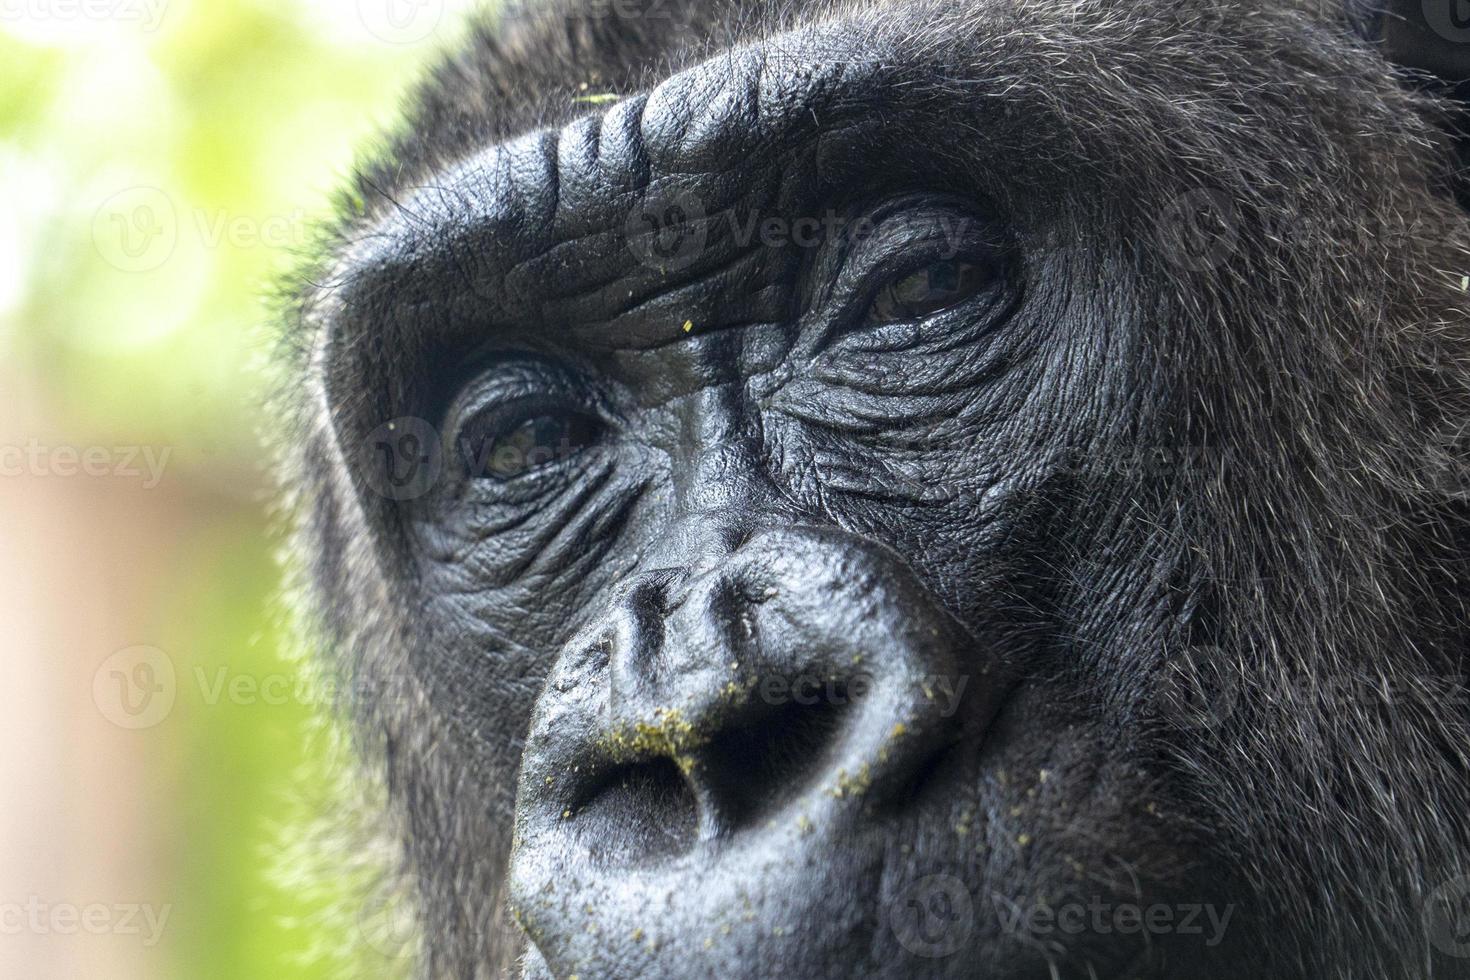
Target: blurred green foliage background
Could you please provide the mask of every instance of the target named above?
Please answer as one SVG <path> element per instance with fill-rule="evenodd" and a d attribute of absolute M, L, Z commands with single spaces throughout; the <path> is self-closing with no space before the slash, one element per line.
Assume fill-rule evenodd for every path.
<path fill-rule="evenodd" d="M 142 950 L 135 937 L 33 936 L 0 959 L 0 974 L 38 976 L 308 977 L 326 975 L 330 964 L 312 951 L 342 939 L 317 933 L 330 897 L 281 884 L 273 858 L 297 782 L 313 763 L 306 722 L 312 710 L 299 691 L 273 598 L 277 583 L 268 524 L 268 479 L 261 444 L 263 383 L 253 366 L 268 352 L 266 295 L 302 249 L 355 154 L 387 122 L 417 69 L 456 33 L 462 13 L 434 0 L 3 0 L 0 13 L 0 362 L 5 446 L 146 447 L 169 456 L 158 484 L 118 476 L 66 483 L 44 466 L 5 488 L 9 520 L 39 530 L 0 541 L 8 578 L 33 589 L 21 612 L 37 625 L 10 638 L 12 686 L 44 708 L 0 773 L 15 772 L 31 814 L 0 829 L 0 854 L 12 855 L 10 881 L 0 876 L 0 901 L 145 902 L 172 907 L 161 943 Z M 177 696 L 166 718 L 133 731 L 97 719 L 89 687 L 105 658 L 134 643 L 163 649 L 175 669 Z M 240 694 L 219 686 L 241 678 Z"/>

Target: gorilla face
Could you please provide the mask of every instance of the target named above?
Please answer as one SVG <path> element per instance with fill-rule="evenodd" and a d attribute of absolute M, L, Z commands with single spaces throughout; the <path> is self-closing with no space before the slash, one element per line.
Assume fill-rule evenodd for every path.
<path fill-rule="evenodd" d="M 1417 976 L 1434 953 L 1450 976 L 1433 893 L 1462 870 L 1468 801 L 1458 659 L 1463 648 L 1463 509 L 1440 469 L 1426 477 L 1424 440 L 1466 403 L 1464 301 L 1442 258 L 1467 240 L 1427 101 L 1397 87 L 1386 63 L 1306 5 L 1098 3 L 1054 9 L 1017 1 L 948 8 L 678 11 L 664 24 L 563 9 L 515 20 L 444 66 L 385 164 L 367 174 L 299 309 L 296 476 L 308 489 L 302 528 L 326 635 L 360 693 L 352 707 L 384 772 L 420 892 L 429 971 L 475 977 L 522 954 L 525 976 Z"/>

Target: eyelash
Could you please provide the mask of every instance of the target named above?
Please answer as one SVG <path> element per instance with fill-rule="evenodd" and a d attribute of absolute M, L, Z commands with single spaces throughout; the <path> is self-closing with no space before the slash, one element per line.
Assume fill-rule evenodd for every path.
<path fill-rule="evenodd" d="M 1000 223 L 985 209 L 946 196 L 912 195 L 892 200 L 873 211 L 863 224 L 872 230 L 861 238 L 845 241 L 833 260 L 837 266 L 830 283 L 844 278 L 852 285 L 838 292 L 821 291 L 834 298 L 842 294 L 840 319 L 849 324 L 874 327 L 920 322 L 963 305 L 1014 280 L 1014 250 Z M 953 294 L 929 305 L 923 302 L 904 304 L 894 291 L 921 274 L 947 264 L 958 267 L 946 271 L 957 283 Z"/>
<path fill-rule="evenodd" d="M 480 372 L 447 413 L 448 431 L 452 432 L 451 458 L 464 483 L 530 489 L 539 477 L 564 469 L 573 458 L 599 441 L 607 431 L 606 414 L 600 401 L 570 369 L 534 356 L 508 354 L 493 356 L 494 365 Z"/>
<path fill-rule="evenodd" d="M 467 478 L 473 480 L 488 479 L 507 483 L 558 462 L 564 462 L 596 441 L 602 430 L 600 421 L 588 413 L 570 406 L 533 404 L 492 409 L 469 419 L 456 435 L 455 446 L 458 458 Z"/>
<path fill-rule="evenodd" d="M 960 257 L 940 258 L 900 276 L 889 276 L 876 291 L 864 315 L 864 323 L 879 325 L 922 319 L 960 305 L 1000 278 L 1000 271 L 993 262 L 973 261 Z M 907 283 L 919 288 L 939 291 L 932 299 L 902 295 Z M 937 285 L 933 282 L 935 269 L 943 269 L 953 285 Z M 930 275 L 927 282 L 919 283 L 918 278 L 926 273 Z"/>

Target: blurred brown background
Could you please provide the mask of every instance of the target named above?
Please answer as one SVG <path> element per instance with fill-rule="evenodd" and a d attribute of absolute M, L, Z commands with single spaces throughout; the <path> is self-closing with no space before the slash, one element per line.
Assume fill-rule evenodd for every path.
<path fill-rule="evenodd" d="M 0 977 L 308 977 L 334 973 L 326 950 L 358 939 L 331 922 L 332 892 L 297 888 L 280 853 L 300 823 L 299 788 L 318 782 L 324 762 L 307 729 L 315 694 L 285 654 L 262 449 L 262 379 L 252 368 L 268 350 L 265 293 L 305 246 L 332 188 L 426 58 L 453 38 L 461 13 L 442 0 L 0 0 L 0 469 L 0 787 Z"/>

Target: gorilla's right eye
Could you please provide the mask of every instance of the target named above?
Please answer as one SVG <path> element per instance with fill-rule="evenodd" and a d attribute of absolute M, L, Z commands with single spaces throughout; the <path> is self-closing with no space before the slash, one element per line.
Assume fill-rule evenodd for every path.
<path fill-rule="evenodd" d="M 884 324 L 920 318 L 954 306 L 974 295 L 993 281 L 997 273 L 989 263 L 973 262 L 955 258 L 948 258 L 934 262 L 883 287 L 874 299 L 866 317 L 867 323 Z"/>
<path fill-rule="evenodd" d="M 1016 294 L 1017 255 L 1007 228 L 988 206 L 927 194 L 907 194 L 884 201 L 854 221 L 848 235 L 841 239 L 840 270 L 831 287 L 842 310 L 840 322 L 865 328 L 918 327 L 931 318 L 964 307 L 974 314 L 967 319 L 978 327 L 993 324 L 1003 311 L 1002 306 Z M 890 341 L 899 335 L 888 330 Z"/>
<path fill-rule="evenodd" d="M 554 409 L 531 408 L 507 412 L 490 410 L 474 417 L 461 431 L 457 439 L 459 458 L 468 478 L 508 481 L 567 460 L 595 442 L 601 431 L 600 422 L 583 412 Z"/>

